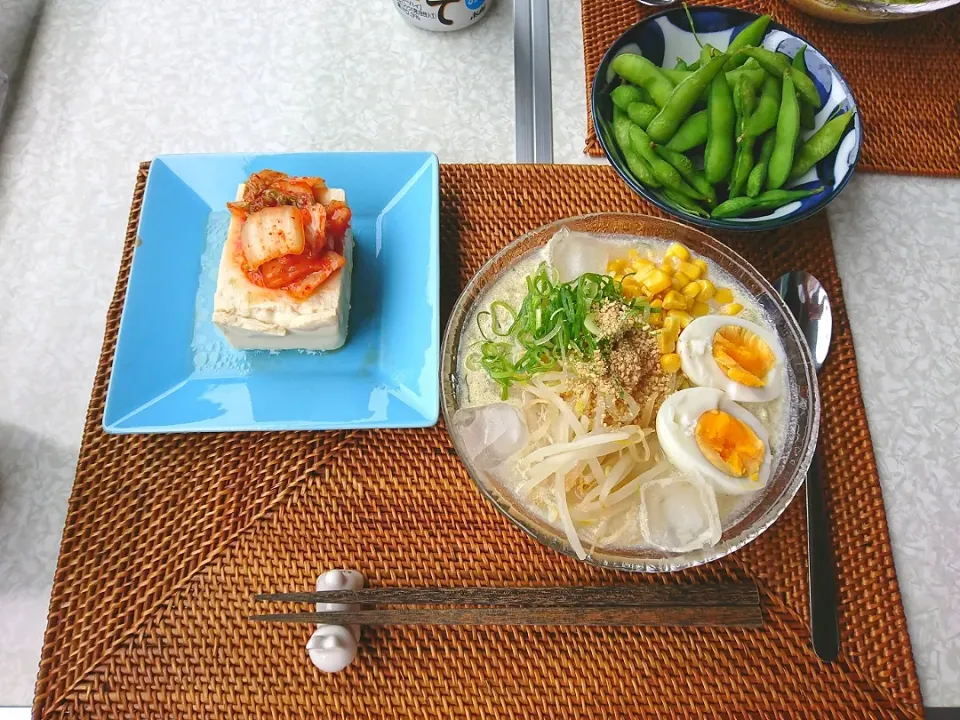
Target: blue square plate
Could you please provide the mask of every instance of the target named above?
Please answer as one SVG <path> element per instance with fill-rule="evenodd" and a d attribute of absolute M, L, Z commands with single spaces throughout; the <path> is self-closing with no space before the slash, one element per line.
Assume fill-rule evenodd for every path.
<path fill-rule="evenodd" d="M 104 429 L 112 433 L 279 430 L 431 426 L 438 419 L 439 308 L 439 186 L 437 157 L 430 153 L 306 153 L 269 155 L 216 154 L 162 156 L 153 161 L 147 181 L 138 234 L 106 402 Z M 211 321 L 217 272 L 230 218 L 225 205 L 251 173 L 267 168 L 297 175 L 322 176 L 332 188 L 344 188 L 351 209 L 355 246 L 348 338 L 342 349 L 324 353 L 297 351 L 235 351 L 222 337 Z"/>

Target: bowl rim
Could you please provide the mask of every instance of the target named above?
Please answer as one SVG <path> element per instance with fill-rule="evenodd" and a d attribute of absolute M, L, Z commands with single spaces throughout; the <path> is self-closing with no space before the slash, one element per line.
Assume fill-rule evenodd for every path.
<path fill-rule="evenodd" d="M 677 555 L 669 560 L 669 568 L 664 561 L 625 562 L 595 558 L 591 552 L 581 561 L 604 569 L 648 573 L 674 572 L 710 563 L 738 551 L 761 535 L 775 523 L 792 503 L 804 482 L 818 444 L 822 412 L 817 372 L 813 359 L 797 321 L 771 283 L 744 258 L 730 247 L 698 228 L 692 228 L 675 220 L 641 213 L 599 212 L 563 218 L 546 223 L 517 237 L 486 260 L 463 288 L 452 308 L 445 327 L 441 344 L 440 400 L 445 427 L 459 459 L 476 487 L 501 515 L 542 545 L 578 560 L 562 532 L 548 537 L 521 521 L 478 477 L 457 434 L 453 432 L 451 400 L 456 394 L 456 361 L 452 368 L 450 360 L 458 356 L 457 352 L 448 352 L 451 343 L 458 340 L 472 303 L 470 298 L 475 288 L 514 248 L 533 236 L 563 227 L 570 223 L 608 216 L 651 219 L 698 233 L 710 248 L 738 266 L 760 285 L 786 322 L 790 338 L 801 354 L 804 379 L 809 390 L 807 398 L 811 418 L 808 426 L 801 456 L 781 495 L 753 524 L 731 540 L 700 551 Z M 690 555 L 694 556 L 683 561 L 678 559 Z"/>
<path fill-rule="evenodd" d="M 667 205 L 646 188 L 624 169 L 597 126 L 599 116 L 597 104 L 602 71 L 614 59 L 611 54 L 622 39 L 642 26 L 673 13 L 684 12 L 682 8 L 669 8 L 645 17 L 620 34 L 611 44 L 602 57 L 591 84 L 590 108 L 593 127 L 606 159 L 625 183 L 634 191 L 672 217 L 679 218 L 699 226 L 719 230 L 732 230 L 746 232 L 758 232 L 787 226 L 808 218 L 825 209 L 842 191 L 854 176 L 862 153 L 863 137 L 863 125 L 858 103 L 848 81 L 831 60 L 815 45 L 802 35 L 771 18 L 769 29 L 777 29 L 787 33 L 806 44 L 820 55 L 837 75 L 848 95 L 856 117 L 860 121 L 859 131 L 855 128 L 857 140 L 851 171 L 818 202 L 799 212 L 763 221 L 745 222 L 739 219 L 725 219 L 704 218 Z M 719 6 L 700 6 L 688 8 L 692 18 L 703 12 L 718 12 L 756 19 L 761 15 L 744 10 Z"/>

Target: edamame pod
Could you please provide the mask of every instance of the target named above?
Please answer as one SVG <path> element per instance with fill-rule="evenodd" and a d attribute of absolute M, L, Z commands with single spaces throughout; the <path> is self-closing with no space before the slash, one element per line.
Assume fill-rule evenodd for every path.
<path fill-rule="evenodd" d="M 704 159 L 704 166 L 706 178 L 712 185 L 721 182 L 729 175 L 733 161 L 735 138 L 735 116 L 732 93 L 725 77 L 717 76 L 711 82 L 708 90 L 707 107 L 707 138 Z"/>
<path fill-rule="evenodd" d="M 624 84 L 613 89 L 610 94 L 611 99 L 614 105 L 622 110 L 626 111 L 631 103 L 639 102 L 643 102 L 643 94 L 640 88 L 634 85 Z"/>
<path fill-rule="evenodd" d="M 727 53 L 732 56 L 727 63 L 726 70 L 732 70 L 745 62 L 746 58 L 733 55 L 740 49 L 747 46 L 760 46 L 765 35 L 771 19 L 771 15 L 762 15 L 742 29 L 733 39 L 727 49 Z"/>
<path fill-rule="evenodd" d="M 800 177 L 812 168 L 818 162 L 827 156 L 839 143 L 854 113 L 850 110 L 830 120 L 826 123 L 804 143 L 799 148 L 793 162 L 789 177 L 794 178 Z"/>
<path fill-rule="evenodd" d="M 781 101 L 781 81 L 771 75 L 764 73 L 765 77 L 756 109 L 744 126 L 743 133 L 755 138 L 772 128 L 776 125 Z"/>
<path fill-rule="evenodd" d="M 628 168 L 638 181 L 649 187 L 659 187 L 660 183 L 655 176 L 648 163 L 644 160 L 633 150 L 630 135 L 632 124 L 624 112 L 615 107 L 613 113 L 613 131 L 614 139 L 621 151 Z"/>
<path fill-rule="evenodd" d="M 688 183 L 696 190 L 705 196 L 706 201 L 712 206 L 716 204 L 717 200 L 714 188 L 706 179 L 703 173 L 697 170 L 691 160 L 684 154 L 654 143 L 654 151 L 661 157 L 673 166 Z"/>
<path fill-rule="evenodd" d="M 664 188 L 662 192 L 665 198 L 681 209 L 697 216 L 705 218 L 709 217 L 709 213 L 694 200 L 681 193 L 669 188 Z"/>
<path fill-rule="evenodd" d="M 631 122 L 645 129 L 647 128 L 653 118 L 658 114 L 659 110 L 655 105 L 651 105 L 639 102 L 633 102 L 627 109 L 627 114 Z"/>
<path fill-rule="evenodd" d="M 779 188 L 785 183 L 792 169 L 796 144 L 799 134 L 799 110 L 797 97 L 792 78 L 792 70 L 788 70 L 784 76 L 780 109 L 777 122 L 775 143 L 768 167 L 767 176 L 767 188 L 771 190 Z"/>
<path fill-rule="evenodd" d="M 744 66 L 724 74 L 732 90 L 736 85 L 736 83 L 740 77 L 746 77 L 755 90 L 760 88 L 765 78 L 770 75 L 762 68 Z"/>
<path fill-rule="evenodd" d="M 761 146 L 760 155 L 756 164 L 750 172 L 747 180 L 746 191 L 747 196 L 752 198 L 757 197 L 760 193 L 766 180 L 769 160 L 773 150 L 775 142 L 775 133 L 769 132 L 764 137 Z"/>
<path fill-rule="evenodd" d="M 669 149 L 679 152 L 685 152 L 693 148 L 704 144 L 707 139 L 707 112 L 703 110 L 689 116 L 680 126 L 674 135 L 666 145 Z"/>
<path fill-rule="evenodd" d="M 810 190 L 772 190 L 764 193 L 755 198 L 744 196 L 730 199 L 719 205 L 711 211 L 711 217 L 718 218 L 734 218 L 743 216 L 751 212 L 776 209 L 788 203 L 811 196 L 823 191 L 823 186 Z"/>
<path fill-rule="evenodd" d="M 647 132 L 655 142 L 666 142 L 671 139 L 696 102 L 714 78 L 718 76 L 727 58 L 724 53 L 713 58 L 685 80 L 676 86 L 666 104 L 662 106 L 657 116 L 650 121 Z M 725 79 L 720 75 L 721 80 L 726 83 Z"/>
<path fill-rule="evenodd" d="M 654 152 L 651 146 L 651 140 L 643 129 L 631 124 L 629 131 L 632 148 L 651 168 L 655 177 L 665 187 L 671 188 L 697 200 L 704 199 L 701 194 L 685 182 L 679 172 Z"/>
<path fill-rule="evenodd" d="M 649 93 L 655 104 L 661 107 L 666 103 L 674 87 L 674 83 L 667 78 L 659 67 L 641 55 L 633 53 L 623 53 L 614 58 L 610 67 L 616 74 L 630 82 L 645 88 Z"/>
<path fill-rule="evenodd" d="M 744 47 L 739 52 L 755 59 L 768 72 L 777 77 L 784 77 L 788 71 L 792 70 L 791 61 L 783 54 L 760 47 Z M 797 74 L 793 79 L 796 91 L 817 110 L 822 105 L 815 85 L 806 74 Z"/>
<path fill-rule="evenodd" d="M 743 195 L 748 176 L 753 166 L 753 153 L 754 137 L 744 133 L 743 128 L 756 107 L 756 99 L 752 88 L 744 77 L 740 78 L 734 91 L 734 103 L 737 115 L 737 147 L 729 183 L 729 194 L 731 198 Z"/>
<path fill-rule="evenodd" d="M 800 126 L 804 129 L 813 129 L 815 126 L 815 112 L 813 107 L 803 100 L 800 104 Z M 795 74 L 802 73 L 809 77 L 806 67 L 805 52 L 808 46 L 804 45 L 798 51 L 793 58 L 792 64 Z"/>

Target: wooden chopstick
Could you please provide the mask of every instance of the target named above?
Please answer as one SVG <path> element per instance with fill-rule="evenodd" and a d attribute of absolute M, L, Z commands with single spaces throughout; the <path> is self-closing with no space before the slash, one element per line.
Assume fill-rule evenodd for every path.
<path fill-rule="evenodd" d="M 626 585 L 591 587 L 455 588 L 366 588 L 354 590 L 260 594 L 253 598 L 258 601 L 309 603 L 384 604 L 500 605 L 531 608 L 548 607 L 581 607 L 586 605 L 598 607 L 629 606 L 750 606 L 759 604 L 759 595 L 755 583 L 734 583 L 679 586 Z"/>
<path fill-rule="evenodd" d="M 424 626 L 457 625 L 576 626 L 674 626 L 697 627 L 717 626 L 734 627 L 763 627 L 760 605 L 710 606 L 699 605 L 693 606 L 672 605 L 656 607 L 549 607 L 527 608 L 459 608 L 393 609 L 258 615 L 248 618 L 255 621 L 344 625 L 352 624 L 369 625 L 415 625 Z"/>

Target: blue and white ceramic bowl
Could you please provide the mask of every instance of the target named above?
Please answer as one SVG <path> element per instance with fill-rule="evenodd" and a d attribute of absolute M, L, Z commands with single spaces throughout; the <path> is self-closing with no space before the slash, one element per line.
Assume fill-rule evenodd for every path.
<path fill-rule="evenodd" d="M 610 132 L 613 109 L 610 93 L 620 81 L 610 68 L 611 61 L 622 52 L 640 53 L 659 66 L 673 67 L 678 56 L 690 64 L 698 59 L 700 48 L 695 38 L 685 11 L 679 8 L 653 15 L 633 26 L 617 39 L 604 56 L 594 80 L 592 92 L 592 111 L 601 145 L 617 172 L 632 189 L 668 213 L 689 222 L 712 228 L 746 231 L 767 230 L 796 222 L 820 211 L 843 189 L 851 177 L 860 153 L 863 130 L 858 111 L 837 147 L 804 176 L 787 186 L 796 189 L 809 189 L 824 186 L 824 191 L 761 216 L 731 219 L 702 218 L 678 209 L 664 201 L 657 190 L 645 187 L 629 173 Z M 857 107 L 847 82 L 820 51 L 801 36 L 775 22 L 771 22 L 763 43 L 764 47 L 782 52 L 791 57 L 804 45 L 808 46 L 805 57 L 808 71 L 818 90 L 823 105 L 816 115 L 814 130 L 801 130 L 800 142 L 804 141 L 832 117 Z M 738 10 L 715 7 L 690 8 L 699 41 L 724 51 L 741 29 L 756 19 L 756 15 Z"/>

